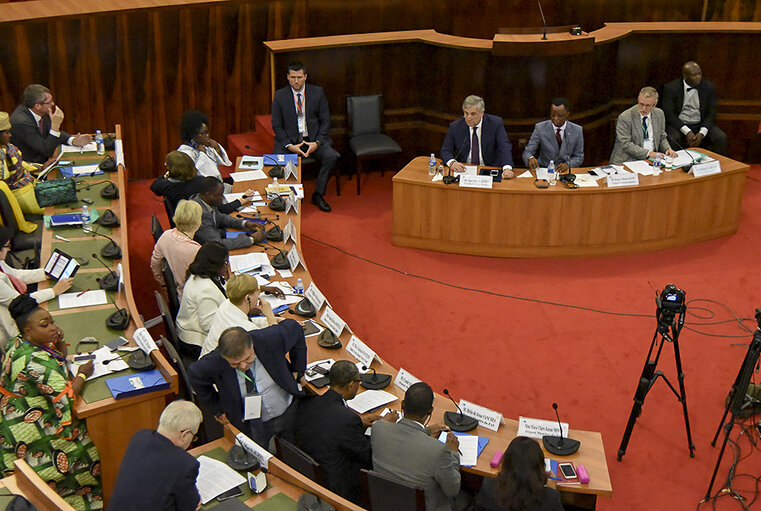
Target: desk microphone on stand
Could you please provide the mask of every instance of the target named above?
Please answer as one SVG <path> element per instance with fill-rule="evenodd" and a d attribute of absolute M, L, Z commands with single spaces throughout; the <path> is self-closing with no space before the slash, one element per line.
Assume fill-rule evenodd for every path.
<path fill-rule="evenodd" d="M 108 259 L 122 259 L 122 251 L 120 246 L 110 237 L 106 235 L 91 229 L 83 229 L 83 232 L 90 234 L 94 236 L 100 236 L 107 239 L 111 242 L 104 246 L 101 251 L 101 256 Z"/>
<path fill-rule="evenodd" d="M 448 175 L 443 177 L 443 182 L 448 185 L 458 181 L 458 177 L 452 176 L 451 173 L 451 166 L 448 166 Z M 468 139 L 468 135 L 466 135 L 461 144 L 457 152 L 453 158 L 456 162 Z"/>
<path fill-rule="evenodd" d="M 360 378 L 361 380 L 361 385 L 367 389 L 378 390 L 385 388 L 391 383 L 392 378 L 390 374 L 378 374 L 375 369 L 371 367 L 363 366 L 363 371 L 371 370 L 373 374 L 362 374 Z"/>
<path fill-rule="evenodd" d="M 562 425 L 559 418 L 557 403 L 553 403 L 552 406 L 555 411 L 560 429 L 560 436 L 554 436 L 546 435 L 542 437 L 543 444 L 546 450 L 553 454 L 560 456 L 567 456 L 576 452 L 580 446 L 580 442 L 570 438 L 564 438 L 563 435 Z"/>
<path fill-rule="evenodd" d="M 444 422 L 452 431 L 463 432 L 467 432 L 475 429 L 478 425 L 478 421 L 471 417 L 465 416 L 458 404 L 454 400 L 446 387 L 443 391 L 455 405 L 460 413 L 452 412 L 445 412 L 444 417 Z"/>
<path fill-rule="evenodd" d="M 111 303 L 116 307 L 116 311 L 106 318 L 106 326 L 110 329 L 122 331 L 126 329 L 130 321 L 130 316 L 128 310 L 126 308 L 121 308 L 117 305 L 114 297 Z M 100 284 L 102 279 L 95 279 Z"/>
<path fill-rule="evenodd" d="M 691 160 L 691 164 L 685 166 L 681 168 L 685 173 L 689 173 L 696 162 L 690 151 L 685 149 L 682 145 L 669 134 L 667 132 L 667 139 L 674 143 L 680 150 L 684 151 L 689 156 Z"/>
<path fill-rule="evenodd" d="M 279 252 L 271 258 L 270 262 L 274 269 L 283 269 L 290 270 L 291 268 L 286 254 L 283 250 L 279 249 L 268 243 L 257 244 L 265 249 L 270 248 Z"/>
<path fill-rule="evenodd" d="M 92 257 L 99 261 L 99 262 L 105 269 L 109 271 L 109 274 L 99 280 L 99 284 L 102 289 L 108 291 L 116 292 L 118 290 L 119 282 L 119 277 L 117 273 L 111 268 L 101 259 L 95 253 L 91 253 Z"/>

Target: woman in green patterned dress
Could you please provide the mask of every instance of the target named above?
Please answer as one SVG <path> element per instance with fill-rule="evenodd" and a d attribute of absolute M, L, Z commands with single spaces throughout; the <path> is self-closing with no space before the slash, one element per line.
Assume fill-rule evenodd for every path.
<path fill-rule="evenodd" d="M 74 418 L 72 410 L 75 398 L 81 390 L 85 380 L 92 372 L 92 363 L 81 366 L 73 379 L 69 377 L 66 362 L 67 351 L 63 333 L 47 310 L 40 308 L 36 300 L 24 294 L 14 299 L 9 306 L 10 313 L 22 333 L 11 341 L 3 362 L 0 378 L 0 470 L 7 475 L 13 473 L 13 461 L 23 457 L 43 480 L 77 510 L 103 509 L 99 454 L 88 434 L 85 422 Z"/>

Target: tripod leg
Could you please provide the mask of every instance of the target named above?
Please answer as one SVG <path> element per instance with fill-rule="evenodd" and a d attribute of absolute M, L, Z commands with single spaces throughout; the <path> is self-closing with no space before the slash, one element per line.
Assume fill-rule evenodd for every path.
<path fill-rule="evenodd" d="M 733 397 L 732 398 L 734 389 L 730 391 L 730 392 L 725 408 L 724 413 L 721 419 L 720 423 L 712 440 L 710 446 L 715 447 L 717 440 L 721 430 L 724 425 L 725 421 L 730 409 L 730 405 L 732 401 Z"/>
<path fill-rule="evenodd" d="M 678 340 L 678 334 L 674 335 L 673 342 L 675 354 L 675 358 L 680 392 L 679 393 L 679 399 L 682 404 L 687 437 L 690 457 L 695 458 L 694 451 L 695 447 L 691 435 L 686 398 L 686 392 L 684 382 L 684 374 L 682 368 Z"/>
<path fill-rule="evenodd" d="M 714 470 L 712 476 L 708 489 L 705 496 L 705 500 L 709 500 L 711 497 L 711 491 L 715 482 L 722 458 L 732 429 L 735 421 L 734 413 L 729 423 L 724 427 L 725 431 L 725 435 Z"/>
<path fill-rule="evenodd" d="M 642 373 L 634 398 L 634 404 L 629 417 L 628 421 L 617 455 L 617 460 L 621 461 L 622 457 L 625 453 L 632 432 L 637 418 L 639 417 L 646 396 L 654 380 L 654 374 L 657 361 L 653 361 L 647 360 Z"/>

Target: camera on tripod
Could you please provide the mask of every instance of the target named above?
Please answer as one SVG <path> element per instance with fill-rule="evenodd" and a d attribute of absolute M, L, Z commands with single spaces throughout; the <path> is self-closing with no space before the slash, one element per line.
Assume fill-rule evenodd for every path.
<path fill-rule="evenodd" d="M 686 293 L 672 284 L 668 284 L 661 293 L 658 307 L 663 309 L 670 310 L 677 312 L 681 311 L 684 306 Z"/>

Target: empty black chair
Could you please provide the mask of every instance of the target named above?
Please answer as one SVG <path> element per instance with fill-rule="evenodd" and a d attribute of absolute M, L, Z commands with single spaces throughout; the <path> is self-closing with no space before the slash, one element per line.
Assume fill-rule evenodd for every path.
<path fill-rule="evenodd" d="M 382 112 L 382 94 L 354 96 L 347 97 L 347 115 L 349 124 L 350 146 L 356 158 L 357 194 L 360 194 L 360 184 L 362 164 L 363 160 L 391 154 L 401 153 L 402 149 L 397 142 L 383 133 Z"/>
<path fill-rule="evenodd" d="M 169 200 L 165 195 L 163 201 L 165 209 L 167 215 L 170 228 L 175 228 L 176 226 L 174 223 L 173 218 L 175 210 L 175 207 Z"/>
<path fill-rule="evenodd" d="M 187 373 L 186 366 L 174 345 L 162 335 L 157 345 L 158 344 L 163 347 L 170 362 L 175 369 L 179 374 L 181 379 L 179 392 L 180 398 L 190 401 L 194 401 L 194 392 L 190 384 L 190 381 Z"/>
<path fill-rule="evenodd" d="M 371 470 L 361 469 L 361 476 L 362 484 L 367 497 L 367 503 L 365 507 L 371 511 L 425 511 L 426 507 L 424 489 L 386 476 Z"/>
<path fill-rule="evenodd" d="M 165 259 L 163 262 L 163 274 L 167 293 L 169 310 L 171 319 L 175 322 L 179 310 L 180 304 L 176 281 L 169 265 Z"/>
<path fill-rule="evenodd" d="M 289 466 L 316 483 L 320 485 L 324 485 L 324 479 L 321 466 L 316 461 L 303 451 L 291 443 L 275 435 L 274 440 L 276 452 L 276 456 Z"/>
<path fill-rule="evenodd" d="M 155 214 L 151 214 L 151 230 L 154 240 L 156 243 L 164 231 L 162 226 Z"/>

